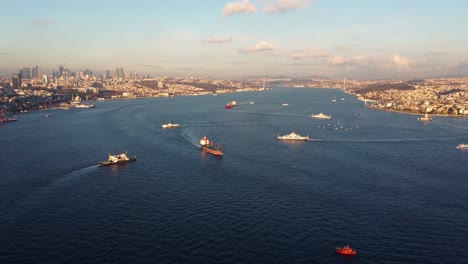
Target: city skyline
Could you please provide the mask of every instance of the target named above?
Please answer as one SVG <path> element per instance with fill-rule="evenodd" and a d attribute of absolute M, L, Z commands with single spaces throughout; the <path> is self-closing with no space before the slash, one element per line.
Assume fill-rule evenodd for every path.
<path fill-rule="evenodd" d="M 98 72 L 124 67 L 125 71 L 158 76 L 174 76 L 178 75 L 223 78 L 239 78 L 252 75 L 271 76 L 321 76 L 331 78 L 348 77 L 362 79 L 400 78 L 421 78 L 458 75 L 468 75 L 468 55 L 464 49 L 468 44 L 468 37 L 463 33 L 464 25 L 468 24 L 468 2 L 460 1 L 362 1 L 318 0 L 314 1 L 298 0 L 254 0 L 185 2 L 180 0 L 162 3 L 147 1 L 130 2 L 84 1 L 58 4 L 54 1 L 0 0 L 2 32 L 6 37 L 0 43 L 0 75 L 10 75 L 17 72 L 22 67 L 32 67 L 38 64 L 45 74 L 63 65 L 73 71 L 83 71 L 87 69 Z"/>

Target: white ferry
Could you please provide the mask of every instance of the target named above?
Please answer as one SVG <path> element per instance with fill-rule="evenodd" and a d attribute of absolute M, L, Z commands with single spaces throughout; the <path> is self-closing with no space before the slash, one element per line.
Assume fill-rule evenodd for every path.
<path fill-rule="evenodd" d="M 175 128 L 180 126 L 181 125 L 177 124 L 169 122 L 170 123 L 164 124 L 161 126 L 164 128 Z"/>
<path fill-rule="evenodd" d="M 129 158 L 127 155 L 127 150 L 125 153 L 114 155 L 108 154 L 108 160 L 99 162 L 99 166 L 101 167 L 106 166 L 117 164 L 123 164 L 134 161 L 136 160 L 136 156 L 133 156 Z"/>
<path fill-rule="evenodd" d="M 280 136 L 279 135 L 277 136 L 278 140 L 288 140 L 301 141 L 305 141 L 309 140 L 309 135 L 305 136 L 302 136 L 294 132 L 290 132 L 292 133 L 286 135 Z"/>
<path fill-rule="evenodd" d="M 331 117 L 330 115 L 326 115 L 322 113 L 318 113 L 320 114 L 311 115 L 311 118 L 324 119 L 330 119 Z"/>
<path fill-rule="evenodd" d="M 468 149 L 468 144 L 460 144 L 456 146 L 456 150 L 457 149 L 461 150 Z"/>

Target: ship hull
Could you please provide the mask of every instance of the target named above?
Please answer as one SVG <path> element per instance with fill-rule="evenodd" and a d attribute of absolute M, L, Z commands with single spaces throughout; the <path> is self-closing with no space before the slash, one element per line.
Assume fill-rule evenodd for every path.
<path fill-rule="evenodd" d="M 307 141 L 310 139 L 308 138 L 299 138 L 301 139 L 297 138 L 293 139 L 289 138 L 278 138 L 278 140 L 289 141 Z"/>
<path fill-rule="evenodd" d="M 225 109 L 230 109 L 236 107 L 235 105 L 225 105 Z"/>
<path fill-rule="evenodd" d="M 131 157 L 130 159 L 122 161 L 113 162 L 109 162 L 105 161 L 106 162 L 101 162 L 99 163 L 99 167 L 109 166 L 114 165 L 119 165 L 124 164 L 135 161 L 136 160 L 136 156 Z"/>
<path fill-rule="evenodd" d="M 218 150 L 210 148 L 203 146 L 201 146 L 201 149 L 206 152 L 210 153 L 210 154 L 218 156 L 222 156 L 224 154 L 220 151 L 222 150 Z"/>

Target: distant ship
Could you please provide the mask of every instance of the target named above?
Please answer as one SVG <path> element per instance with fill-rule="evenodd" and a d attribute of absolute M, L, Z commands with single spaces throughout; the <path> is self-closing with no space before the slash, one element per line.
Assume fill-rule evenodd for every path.
<path fill-rule="evenodd" d="M 355 256 L 357 254 L 356 250 L 353 250 L 348 244 L 347 246 L 341 247 L 336 247 L 335 252 L 341 255 L 351 256 Z"/>
<path fill-rule="evenodd" d="M 318 113 L 320 114 L 311 115 L 311 118 L 324 119 L 330 119 L 331 117 L 330 115 L 326 115 L 322 113 Z"/>
<path fill-rule="evenodd" d="M 302 136 L 294 132 L 290 132 L 292 133 L 286 135 L 280 136 L 278 134 L 278 140 L 286 140 L 301 141 L 305 141 L 309 140 L 309 135 L 305 136 Z"/>
<path fill-rule="evenodd" d="M 92 104 L 82 104 L 81 97 L 77 95 L 77 96 L 69 103 L 76 108 L 93 108 L 96 107 Z"/>
<path fill-rule="evenodd" d="M 108 160 L 99 162 L 99 166 L 101 167 L 106 166 L 117 164 L 123 164 L 134 161 L 136 160 L 136 156 L 128 157 L 127 156 L 127 150 L 125 153 L 114 155 L 108 154 Z"/>
<path fill-rule="evenodd" d="M 93 108 L 95 107 L 94 104 L 77 104 L 73 106 L 76 108 Z"/>
<path fill-rule="evenodd" d="M 468 149 L 468 144 L 460 144 L 456 146 L 456 150 L 457 149 L 461 150 Z"/>
<path fill-rule="evenodd" d="M 423 121 L 432 121 L 432 118 L 426 113 L 424 116 L 418 117 L 418 120 Z"/>
<path fill-rule="evenodd" d="M 216 147 L 213 141 L 208 140 L 206 136 L 203 136 L 201 140 L 200 141 L 201 148 L 202 150 L 217 156 L 221 156 L 223 155 L 220 144 L 219 143 Z"/>
<path fill-rule="evenodd" d="M 0 112 L 0 123 L 13 122 L 17 121 L 17 119 L 15 118 L 9 118 L 5 116 L 3 112 Z"/>
<path fill-rule="evenodd" d="M 281 104 L 284 106 L 288 106 L 290 104 L 286 103 Z"/>
<path fill-rule="evenodd" d="M 170 123 L 164 124 L 161 126 L 164 128 L 173 128 L 178 127 L 181 125 L 173 123 L 169 122 Z"/>
<path fill-rule="evenodd" d="M 233 101 L 230 102 L 225 105 L 225 109 L 229 109 L 233 108 L 237 106 L 237 102 L 233 100 Z"/>

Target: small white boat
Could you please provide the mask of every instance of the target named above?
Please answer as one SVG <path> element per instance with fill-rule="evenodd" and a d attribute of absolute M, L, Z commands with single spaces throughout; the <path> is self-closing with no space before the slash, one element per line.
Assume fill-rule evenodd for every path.
<path fill-rule="evenodd" d="M 425 115 L 418 118 L 418 120 L 423 121 L 432 121 L 432 119 L 429 115 L 428 117 L 428 114 L 425 114 Z"/>
<path fill-rule="evenodd" d="M 457 149 L 461 150 L 468 149 L 468 144 L 462 144 L 464 143 L 457 145 L 456 148 Z"/>
<path fill-rule="evenodd" d="M 330 115 L 326 115 L 322 113 L 318 113 L 320 114 L 311 115 L 311 118 L 324 119 L 330 119 L 331 117 Z"/>
<path fill-rule="evenodd" d="M 181 125 L 177 124 L 169 122 L 170 123 L 164 124 L 161 126 L 164 128 L 175 128 L 180 126 Z"/>
<path fill-rule="evenodd" d="M 286 103 L 281 104 L 284 106 L 288 106 L 290 104 Z"/>

